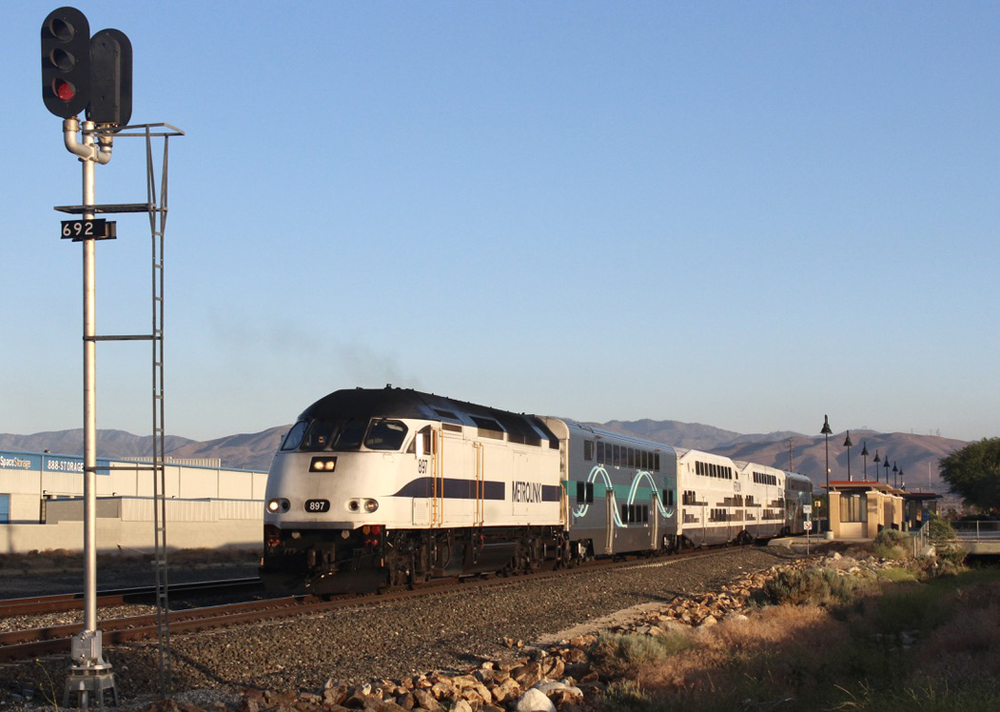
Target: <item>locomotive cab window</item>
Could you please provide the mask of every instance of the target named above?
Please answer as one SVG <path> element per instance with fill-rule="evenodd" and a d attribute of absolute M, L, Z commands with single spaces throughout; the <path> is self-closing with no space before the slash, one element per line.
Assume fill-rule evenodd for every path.
<path fill-rule="evenodd" d="M 432 430 L 431 426 L 424 426 L 414 437 L 406 451 L 410 454 L 415 454 L 419 457 L 424 457 L 432 454 Z"/>
<path fill-rule="evenodd" d="M 301 449 L 305 451 L 320 451 L 328 449 L 331 442 L 331 438 L 335 436 L 338 430 L 337 423 L 319 420 L 313 420 L 303 438 L 301 444 Z"/>
<path fill-rule="evenodd" d="M 285 437 L 281 446 L 281 450 L 286 451 L 292 451 L 297 449 L 302 443 L 303 438 L 308 425 L 307 421 L 302 420 L 297 422 L 289 431 Z"/>
<path fill-rule="evenodd" d="M 362 444 L 368 424 L 367 420 L 353 418 L 348 420 L 334 421 L 317 419 L 310 422 L 302 421 L 302 428 L 297 423 L 286 438 L 283 448 L 287 450 L 296 449 L 303 451 L 348 450 L 358 450 Z"/>
<path fill-rule="evenodd" d="M 398 451 L 402 446 L 407 434 L 408 430 L 405 424 L 399 421 L 380 419 L 373 419 L 364 441 L 365 448 L 376 450 Z"/>

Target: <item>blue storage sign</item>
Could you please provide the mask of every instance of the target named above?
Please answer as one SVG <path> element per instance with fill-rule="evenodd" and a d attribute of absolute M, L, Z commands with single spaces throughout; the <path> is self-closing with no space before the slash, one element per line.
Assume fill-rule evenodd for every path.
<path fill-rule="evenodd" d="M 37 471 L 41 469 L 42 459 L 41 455 L 0 451 L 0 469 L 15 470 L 32 470 Z"/>
<path fill-rule="evenodd" d="M 84 462 L 82 457 L 0 451 L 0 470 L 41 471 L 55 473 L 78 473 L 82 475 L 84 471 Z M 97 459 L 97 475 L 110 475 L 109 466 L 111 461 L 107 459 Z"/>
<path fill-rule="evenodd" d="M 46 472 L 67 473 L 78 473 L 82 475 L 84 472 L 84 461 L 82 457 L 77 457 L 58 455 L 44 455 L 44 469 Z M 98 468 L 97 475 L 110 475 L 108 468 L 110 461 L 105 459 L 98 459 L 96 462 Z"/>

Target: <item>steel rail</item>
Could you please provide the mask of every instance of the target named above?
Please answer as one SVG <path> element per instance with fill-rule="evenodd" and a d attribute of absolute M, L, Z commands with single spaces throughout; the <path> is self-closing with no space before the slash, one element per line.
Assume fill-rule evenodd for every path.
<path fill-rule="evenodd" d="M 0 617 L 57 612 L 82 609 L 84 604 L 84 594 L 80 592 L 8 599 L 0 599 Z M 262 584 L 258 577 L 218 580 L 172 584 L 169 589 L 171 594 L 197 595 L 224 592 L 231 589 L 239 590 L 260 588 Z M 97 603 L 99 607 L 103 607 L 143 602 L 155 597 L 155 586 L 143 586 L 107 590 L 99 592 Z"/>
<path fill-rule="evenodd" d="M 502 586 L 528 581 L 598 572 L 602 569 L 628 568 L 673 565 L 689 559 L 724 553 L 725 549 L 702 549 L 667 557 L 628 557 L 621 559 L 603 559 L 564 569 L 546 570 L 509 576 L 481 575 L 458 579 L 436 579 L 412 589 L 399 588 L 375 595 L 348 594 L 327 600 L 313 596 L 298 596 L 210 606 L 171 612 L 171 631 L 178 633 L 189 633 L 241 624 L 331 611 L 339 608 L 364 607 L 404 599 L 446 594 L 470 588 Z M 83 624 L 70 624 L 51 627 L 0 633 L 0 662 L 22 660 L 66 652 L 73 636 L 83 630 Z M 156 638 L 156 615 L 150 614 L 100 621 L 105 644 L 122 644 Z"/>

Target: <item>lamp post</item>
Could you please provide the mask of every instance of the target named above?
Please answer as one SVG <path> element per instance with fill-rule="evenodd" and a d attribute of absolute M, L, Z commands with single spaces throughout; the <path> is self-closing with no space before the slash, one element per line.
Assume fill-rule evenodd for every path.
<path fill-rule="evenodd" d="M 878 452 L 876 448 L 876 453 L 873 461 L 875 466 L 876 478 L 876 483 L 880 482 L 879 481 L 879 467 L 881 460 Z"/>
<path fill-rule="evenodd" d="M 885 470 L 886 482 L 887 486 L 889 483 L 889 478 L 888 480 L 890 464 L 886 453 L 886 456 L 883 462 L 883 466 Z"/>
<path fill-rule="evenodd" d="M 866 441 L 863 441 L 863 449 L 861 454 L 863 458 L 864 462 L 864 478 L 867 482 L 867 460 L 869 453 L 866 445 Z"/>
<path fill-rule="evenodd" d="M 829 436 L 832 432 L 828 420 L 828 416 L 824 415 L 824 423 L 821 432 L 825 437 L 826 467 L 826 523 L 827 531 L 830 531 L 830 517 L 831 519 L 830 504 L 831 500 L 829 478 L 830 473 L 829 460 L 829 452 L 828 448 Z"/>
<path fill-rule="evenodd" d="M 848 481 L 853 481 L 851 474 L 850 455 L 850 449 L 853 445 L 848 431 L 847 430 L 844 445 L 847 449 L 847 459 Z"/>
<path fill-rule="evenodd" d="M 905 485 L 903 469 L 901 468 L 900 467 L 899 474 L 899 488 L 905 490 Z"/>
<path fill-rule="evenodd" d="M 896 487 L 897 485 L 897 478 L 898 470 L 895 460 L 893 463 L 893 486 Z"/>

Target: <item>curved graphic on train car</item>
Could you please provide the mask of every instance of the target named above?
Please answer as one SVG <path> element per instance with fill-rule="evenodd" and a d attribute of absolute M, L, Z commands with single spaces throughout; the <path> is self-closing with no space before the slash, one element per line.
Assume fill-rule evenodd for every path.
<path fill-rule="evenodd" d="M 627 498 L 627 504 L 633 504 L 640 484 L 646 481 L 655 494 L 655 501 L 658 511 L 664 518 L 669 519 L 674 515 L 674 507 L 664 507 L 658 492 L 656 484 L 650 472 L 646 471 L 639 471 L 632 481 Z M 595 465 L 591 470 L 587 478 L 587 483 L 594 483 L 599 476 L 611 494 L 616 504 L 617 500 L 611 478 L 603 465 Z M 585 517 L 590 507 L 589 503 L 579 504 L 572 512 L 575 518 Z M 623 528 L 627 526 L 621 519 L 618 507 L 616 506 L 612 509 L 615 526 Z"/>

